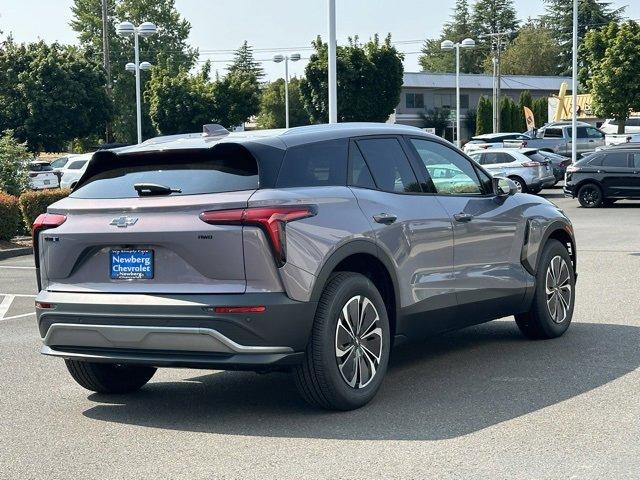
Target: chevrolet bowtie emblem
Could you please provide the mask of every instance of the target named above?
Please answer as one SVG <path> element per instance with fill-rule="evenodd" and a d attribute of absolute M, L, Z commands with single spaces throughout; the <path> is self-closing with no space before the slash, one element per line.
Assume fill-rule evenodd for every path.
<path fill-rule="evenodd" d="M 126 228 L 126 227 L 134 225 L 138 220 L 138 218 L 126 217 L 127 216 L 122 216 L 120 217 L 114 218 L 110 223 L 110 225 L 119 227 L 120 228 Z"/>

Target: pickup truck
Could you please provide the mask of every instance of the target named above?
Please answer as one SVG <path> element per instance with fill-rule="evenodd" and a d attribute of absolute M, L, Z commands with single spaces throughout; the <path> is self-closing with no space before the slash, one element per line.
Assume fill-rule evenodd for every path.
<path fill-rule="evenodd" d="M 571 123 L 566 122 L 547 124 L 535 132 L 535 136 L 522 135 L 520 138 L 512 140 L 504 140 L 503 144 L 505 148 L 533 148 L 544 151 L 556 153 L 567 157 L 571 156 Z M 605 145 L 605 135 L 600 130 L 585 123 L 579 122 L 577 130 L 577 151 L 578 155 L 594 151 L 597 147 Z"/>

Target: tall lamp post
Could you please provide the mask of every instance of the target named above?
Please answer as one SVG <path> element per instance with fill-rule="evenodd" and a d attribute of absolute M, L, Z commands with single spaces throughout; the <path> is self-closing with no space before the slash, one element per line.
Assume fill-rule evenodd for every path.
<path fill-rule="evenodd" d="M 156 25 L 150 22 L 144 22 L 136 28 L 131 22 L 125 21 L 118 24 L 116 28 L 117 34 L 123 36 L 129 36 L 133 35 L 134 39 L 134 63 L 128 63 L 125 67 L 127 71 L 131 71 L 135 74 L 136 92 L 137 131 L 138 144 L 142 142 L 141 113 L 140 71 L 150 69 L 152 65 L 148 62 L 139 63 L 139 37 L 147 38 L 155 34 L 157 30 Z"/>
<path fill-rule="evenodd" d="M 460 114 L 460 48 L 475 48 L 475 41 L 469 37 L 459 43 L 455 43 L 450 40 L 446 40 L 441 43 L 441 50 L 456 50 L 456 128 L 455 143 L 459 148 L 461 147 L 460 134 L 461 121 Z"/>
<path fill-rule="evenodd" d="M 289 61 L 296 62 L 301 59 L 301 55 L 298 53 L 294 53 L 290 55 L 275 55 L 272 60 L 277 63 L 285 62 L 285 125 L 288 130 L 290 125 L 289 116 L 289 92 L 288 88 L 289 78 L 288 63 Z"/>
<path fill-rule="evenodd" d="M 336 33 L 336 4 L 335 0 L 328 0 L 328 103 L 329 123 L 337 123 L 337 67 L 336 52 L 337 48 Z"/>
<path fill-rule="evenodd" d="M 573 0 L 573 21 L 572 44 L 573 51 L 572 56 L 572 148 L 571 153 L 572 163 L 577 162 L 577 95 L 578 83 L 577 78 L 578 56 L 578 0 Z"/>

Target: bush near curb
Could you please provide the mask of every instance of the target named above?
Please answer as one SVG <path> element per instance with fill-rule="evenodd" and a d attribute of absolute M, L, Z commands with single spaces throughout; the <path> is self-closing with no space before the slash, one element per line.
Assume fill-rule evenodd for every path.
<path fill-rule="evenodd" d="M 63 198 L 67 197 L 72 192 L 68 189 L 47 189 L 45 190 L 38 190 L 28 191 L 22 194 L 19 199 L 20 209 L 22 213 L 22 217 L 25 223 L 30 230 L 33 223 L 38 216 L 43 213 L 46 213 L 48 206 Z"/>
<path fill-rule="evenodd" d="M 9 241 L 20 233 L 21 223 L 21 216 L 20 209 L 17 197 L 8 194 L 0 191 L 0 240 L 4 240 Z"/>

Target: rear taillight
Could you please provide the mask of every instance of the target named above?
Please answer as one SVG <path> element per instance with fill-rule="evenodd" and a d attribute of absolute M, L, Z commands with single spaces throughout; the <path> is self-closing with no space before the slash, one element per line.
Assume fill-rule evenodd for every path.
<path fill-rule="evenodd" d="M 259 313 L 263 313 L 267 310 L 265 306 L 218 306 L 216 307 L 207 307 L 206 310 L 208 311 L 212 311 L 219 314 L 236 314 Z"/>
<path fill-rule="evenodd" d="M 66 221 L 66 215 L 52 214 L 45 213 L 38 216 L 32 225 L 33 243 L 33 248 L 35 260 L 35 267 L 39 269 L 39 233 L 45 230 L 58 227 Z"/>
<path fill-rule="evenodd" d="M 207 211 L 200 214 L 200 219 L 208 224 L 217 225 L 233 225 L 256 226 L 262 229 L 266 235 L 272 248 L 276 263 L 280 268 L 286 261 L 286 223 L 293 221 L 311 217 L 317 214 L 317 207 L 312 205 L 298 205 L 294 206 L 258 207 L 242 209 Z"/>
<path fill-rule="evenodd" d="M 572 173 L 578 171 L 579 169 L 578 167 L 573 165 L 569 165 L 566 169 L 567 174 L 568 173 Z"/>
<path fill-rule="evenodd" d="M 38 173 L 34 172 L 30 172 L 29 175 L 30 178 L 34 178 L 38 176 Z"/>
<path fill-rule="evenodd" d="M 533 161 L 529 161 L 531 162 L 524 162 L 520 165 L 523 167 L 539 167 L 541 164 L 537 162 Z"/>

